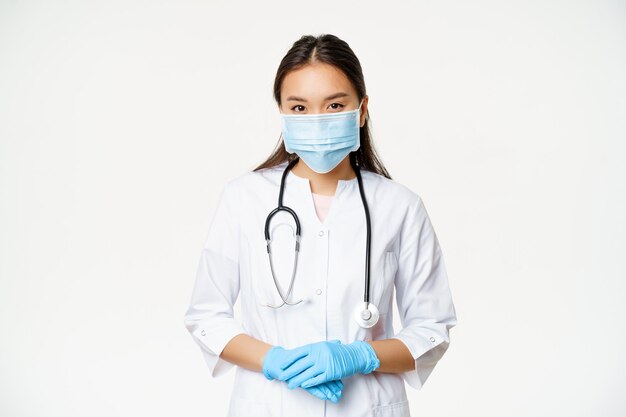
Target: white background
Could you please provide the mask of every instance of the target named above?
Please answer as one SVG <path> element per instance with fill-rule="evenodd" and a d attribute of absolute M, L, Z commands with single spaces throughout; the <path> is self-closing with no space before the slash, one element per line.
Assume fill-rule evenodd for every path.
<path fill-rule="evenodd" d="M 625 265 L 626 231 L 626 3 L 622 1 L 409 1 L 227 2 L 178 0 L 52 1 L 0 0 L 0 413 L 2 417 L 218 416 L 226 413 L 234 372 L 212 380 L 197 347 L 183 325 L 201 248 L 223 182 L 257 166 L 269 155 L 281 134 L 277 108 L 272 99 L 272 85 L 280 59 L 302 34 L 333 33 L 348 42 L 362 63 L 367 87 L 374 143 L 393 178 L 422 196 L 442 246 L 459 323 L 451 332 L 452 345 L 420 392 L 407 386 L 413 416 L 623 416 L 626 411 L 626 269 Z"/>

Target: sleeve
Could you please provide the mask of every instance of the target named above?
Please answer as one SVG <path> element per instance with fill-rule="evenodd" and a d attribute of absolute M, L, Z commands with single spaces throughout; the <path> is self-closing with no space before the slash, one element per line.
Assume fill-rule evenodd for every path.
<path fill-rule="evenodd" d="M 239 227 L 234 208 L 230 197 L 229 184 L 222 189 L 201 253 L 189 306 L 184 316 L 184 324 L 199 347 L 212 377 L 216 377 L 226 373 L 235 365 L 218 357 L 228 342 L 235 336 L 245 332 L 241 325 L 233 316 L 233 307 L 239 292 Z"/>
<path fill-rule="evenodd" d="M 397 275 L 395 279 L 396 293 L 396 300 L 401 321 L 402 329 L 391 337 L 400 340 L 405 344 L 415 360 L 415 369 L 401 374 L 406 382 L 417 390 L 421 389 L 437 363 L 449 347 L 450 340 L 449 330 L 457 324 L 456 313 L 449 287 L 447 274 L 439 242 L 421 198 L 417 196 L 416 200 L 410 206 L 405 218 L 401 232 Z"/>

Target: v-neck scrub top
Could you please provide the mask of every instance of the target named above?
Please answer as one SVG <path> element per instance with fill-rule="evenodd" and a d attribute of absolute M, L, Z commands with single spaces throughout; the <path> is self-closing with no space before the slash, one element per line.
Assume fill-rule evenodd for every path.
<path fill-rule="evenodd" d="M 317 215 L 321 222 L 324 222 L 330 208 L 334 195 L 325 195 L 314 193 L 312 193 L 313 200 L 315 208 Z"/>
<path fill-rule="evenodd" d="M 289 349 L 315 342 L 337 339 L 346 344 L 359 340 L 399 339 L 405 344 L 415 361 L 415 369 L 402 373 L 371 372 L 343 379 L 343 396 L 337 404 L 319 399 L 301 388 L 290 390 L 284 381 L 266 379 L 263 373 L 237 366 L 228 413 L 230 417 L 272 417 L 295 416 L 309 417 L 410 416 L 404 381 L 414 389 L 420 389 L 448 348 L 450 341 L 449 331 L 457 322 L 441 248 L 422 199 L 407 187 L 374 172 L 360 170 L 371 217 L 370 299 L 380 310 L 380 320 L 370 329 L 361 328 L 352 317 L 354 308 L 363 301 L 365 269 L 366 230 L 365 215 L 356 178 L 339 181 L 326 217 L 323 221 L 317 216 L 309 180 L 288 172 L 282 203 L 297 212 L 301 225 L 301 243 L 291 301 L 306 299 L 298 305 L 269 308 L 264 303 L 281 304 L 272 278 L 264 234 L 265 217 L 277 206 L 281 176 L 288 162 L 276 166 L 242 174 L 227 181 L 220 194 L 201 253 L 190 303 L 184 318 L 185 325 L 201 351 L 211 376 L 219 377 L 235 366 L 219 357 L 226 344 L 238 334 L 245 333 L 264 342 Z M 280 212 L 273 217 L 270 229 L 274 267 L 282 292 L 286 294 L 293 268 L 295 224 L 288 212 Z M 395 297 L 401 323 L 393 323 L 393 301 Z M 242 314 L 235 318 L 233 306 L 239 299 Z"/>

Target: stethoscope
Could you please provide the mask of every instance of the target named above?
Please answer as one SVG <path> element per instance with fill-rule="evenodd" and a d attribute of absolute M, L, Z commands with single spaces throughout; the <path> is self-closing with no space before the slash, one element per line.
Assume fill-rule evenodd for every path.
<path fill-rule="evenodd" d="M 283 205 L 283 199 L 285 180 L 288 173 L 300 158 L 298 156 L 287 165 L 282 175 L 278 201 L 278 206 L 268 214 L 265 224 L 265 239 L 267 243 L 267 249 L 273 281 L 282 301 L 281 305 L 263 304 L 268 307 L 278 308 L 284 305 L 296 305 L 304 301 L 304 299 L 294 302 L 288 301 L 292 291 L 297 266 L 297 262 L 301 233 L 301 228 L 298 216 L 292 208 Z M 286 211 L 292 216 L 296 224 L 295 241 L 295 255 L 292 274 L 290 284 L 286 296 L 283 296 L 275 275 L 272 257 L 271 246 L 271 240 L 269 230 L 272 217 L 280 211 Z M 356 322 L 363 328 L 369 328 L 374 326 L 378 321 L 380 315 L 377 307 L 373 304 L 369 302 L 370 270 L 371 222 L 367 202 L 365 198 L 360 169 L 351 153 L 350 156 L 350 162 L 356 174 L 360 193 L 365 213 L 367 230 L 366 245 L 365 270 L 364 301 L 356 306 L 353 312 L 353 316 Z"/>

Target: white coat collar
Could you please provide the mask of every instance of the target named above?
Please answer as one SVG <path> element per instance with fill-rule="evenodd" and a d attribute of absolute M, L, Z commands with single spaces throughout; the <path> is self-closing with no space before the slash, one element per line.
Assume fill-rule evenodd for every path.
<path fill-rule="evenodd" d="M 285 190 L 296 193 L 304 206 L 300 210 L 301 221 L 308 222 L 313 222 L 316 228 L 327 231 L 331 227 L 338 212 L 346 209 L 356 204 L 361 204 L 359 196 L 358 184 L 358 180 L 356 176 L 349 180 L 339 179 L 335 193 L 328 213 L 324 222 L 320 221 L 317 215 L 313 199 L 310 179 L 301 177 L 290 171 L 287 175 L 285 181 Z M 279 186 L 287 161 L 276 166 L 277 182 Z M 365 184 L 366 181 L 363 169 L 361 173 Z M 288 205 L 294 203 L 286 203 Z"/>
<path fill-rule="evenodd" d="M 307 178 L 301 177 L 297 175 L 291 170 L 287 175 L 285 182 L 285 187 L 294 186 L 301 191 L 310 194 L 312 193 L 311 189 L 310 180 Z M 355 187 L 358 187 L 358 180 L 356 176 L 350 180 L 339 179 L 334 197 L 339 197 L 344 191 L 349 192 Z M 287 162 L 283 162 L 278 166 L 279 183 L 285 168 L 287 166 Z M 363 177 L 365 171 L 361 170 L 361 176 Z"/>

